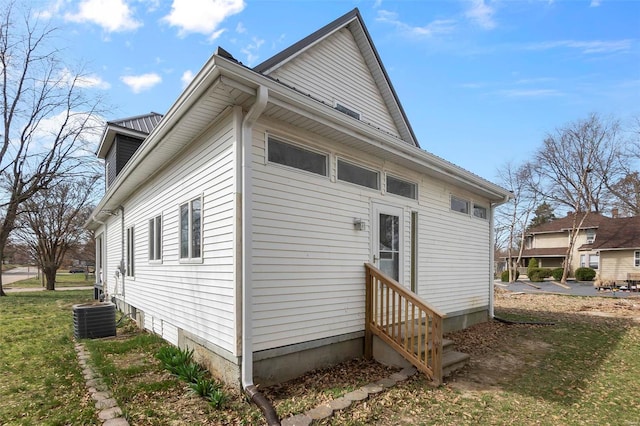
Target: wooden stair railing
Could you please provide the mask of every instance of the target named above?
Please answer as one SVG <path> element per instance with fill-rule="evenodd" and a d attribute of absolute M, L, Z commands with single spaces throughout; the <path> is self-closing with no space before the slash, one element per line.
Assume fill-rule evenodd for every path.
<path fill-rule="evenodd" d="M 365 357 L 369 358 L 373 357 L 373 335 L 375 334 L 431 379 L 437 385 L 442 384 L 443 374 L 442 362 L 443 350 L 443 335 L 442 326 L 445 315 L 422 300 L 415 294 L 385 274 L 373 265 L 365 262 L 366 276 L 365 344 Z"/>

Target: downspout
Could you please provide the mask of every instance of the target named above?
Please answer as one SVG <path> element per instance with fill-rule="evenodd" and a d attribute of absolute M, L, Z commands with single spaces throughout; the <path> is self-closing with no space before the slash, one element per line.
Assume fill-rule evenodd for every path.
<path fill-rule="evenodd" d="M 121 287 L 121 292 L 123 303 L 125 299 L 125 277 L 126 273 L 125 268 L 126 270 L 125 255 L 125 241 L 126 237 L 125 230 L 125 220 L 124 207 L 120 206 L 119 208 L 121 212 L 121 261 L 120 265 Z"/>
<path fill-rule="evenodd" d="M 262 411 L 269 425 L 280 425 L 280 421 L 273 406 L 253 383 L 252 306 L 252 178 L 252 132 L 253 126 L 265 109 L 268 99 L 268 89 L 262 85 L 257 88 L 256 100 L 242 121 L 241 135 L 242 139 L 242 169 L 241 173 L 242 183 L 242 302 L 242 345 L 241 378 L 243 389 L 250 398 Z"/>
<path fill-rule="evenodd" d="M 101 285 L 104 300 L 108 300 L 107 290 L 105 292 L 105 285 L 104 280 L 105 272 L 105 268 L 103 264 L 103 259 L 104 258 L 100 258 L 100 273 L 97 269 L 98 261 L 97 257 L 94 259 L 95 267 L 95 275 L 94 290 L 97 284 Z M 100 253 L 102 257 L 104 257 L 104 253 L 106 250 L 106 236 L 108 232 L 108 227 L 107 223 L 99 220 L 93 215 L 91 219 L 97 223 L 103 226 L 103 236 L 102 241 L 103 247 L 101 247 L 99 251 L 97 248 L 98 242 L 96 239 L 96 246 L 95 250 L 96 254 Z M 100 296 L 98 296 L 98 300 L 100 300 Z M 94 233 L 94 239 L 95 237 L 95 231 Z"/>

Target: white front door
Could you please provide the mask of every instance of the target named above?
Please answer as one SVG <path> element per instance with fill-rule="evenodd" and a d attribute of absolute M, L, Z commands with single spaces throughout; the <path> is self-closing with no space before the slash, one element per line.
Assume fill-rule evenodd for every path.
<path fill-rule="evenodd" d="M 403 208 L 377 204 L 373 204 L 373 243 L 372 241 L 374 260 L 374 264 L 383 272 L 397 281 L 403 283 L 402 277 L 403 265 Z"/>

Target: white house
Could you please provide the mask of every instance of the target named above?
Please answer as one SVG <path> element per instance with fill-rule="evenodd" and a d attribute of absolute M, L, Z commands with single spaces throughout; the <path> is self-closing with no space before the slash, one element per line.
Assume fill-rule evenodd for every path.
<path fill-rule="evenodd" d="M 107 191 L 86 226 L 95 232 L 97 247 L 97 290 L 140 323 L 175 345 L 191 347 L 221 378 L 246 385 L 284 380 L 317 366 L 363 355 L 365 320 L 365 263 L 372 263 L 444 315 L 445 332 L 486 320 L 492 313 L 492 224 L 494 207 L 509 198 L 508 191 L 421 149 L 357 8 L 256 67 L 248 69 L 220 47 L 164 116 L 155 113 L 108 123 L 98 154 L 106 162 Z"/>

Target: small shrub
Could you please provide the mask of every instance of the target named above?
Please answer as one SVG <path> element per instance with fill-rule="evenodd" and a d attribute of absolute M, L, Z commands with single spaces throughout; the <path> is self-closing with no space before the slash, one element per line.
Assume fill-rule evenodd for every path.
<path fill-rule="evenodd" d="M 557 281 L 561 280 L 564 272 L 564 268 L 556 268 L 551 271 L 551 273 L 552 277 Z"/>
<path fill-rule="evenodd" d="M 531 258 L 529 261 L 527 268 L 527 275 L 530 276 L 533 270 L 537 269 L 538 267 L 538 262 L 535 258 Z"/>
<path fill-rule="evenodd" d="M 533 268 L 529 270 L 528 275 L 530 281 L 535 282 L 540 282 L 544 281 L 544 278 L 549 278 L 552 274 L 552 273 L 551 269 L 547 268 Z"/>
<path fill-rule="evenodd" d="M 575 270 L 575 278 L 579 281 L 591 281 L 595 278 L 596 274 L 596 272 L 594 269 L 586 267 L 581 267 Z"/>
<path fill-rule="evenodd" d="M 506 270 L 501 273 L 501 281 L 504 282 L 508 282 L 509 280 L 509 270 Z M 519 276 L 519 271 L 516 270 L 515 273 L 515 280 L 517 280 Z"/>

